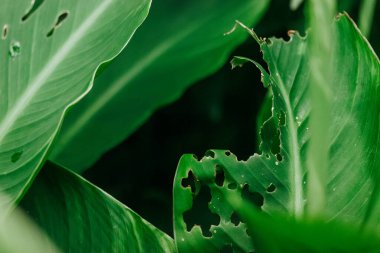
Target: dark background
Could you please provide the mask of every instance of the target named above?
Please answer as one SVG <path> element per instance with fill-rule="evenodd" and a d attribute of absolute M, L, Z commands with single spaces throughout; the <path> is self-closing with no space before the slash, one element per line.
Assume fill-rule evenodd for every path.
<path fill-rule="evenodd" d="M 184 93 L 180 100 L 159 110 L 136 132 L 121 144 L 106 154 L 91 168 L 83 175 L 88 179 L 124 203 L 150 222 L 172 236 L 172 186 L 177 164 L 181 156 L 186 153 L 192 153 L 200 157 L 209 149 L 229 149 L 241 159 L 245 159 L 257 151 L 256 126 L 256 118 L 266 91 L 260 83 L 260 73 L 252 66 L 248 65 L 240 69 L 232 70 L 228 62 L 221 70 L 209 77 L 197 83 Z M 303 6 L 297 11 L 290 11 L 288 1 L 280 0 L 274 0 L 264 18 L 255 29 L 260 37 L 270 37 L 274 36 L 288 39 L 287 30 L 298 30 L 304 35 L 304 19 Z M 246 43 L 237 49 L 231 56 L 236 55 L 246 56 L 262 62 L 258 46 L 253 39 L 248 39 Z M 375 16 L 375 23 L 370 37 L 377 53 L 380 49 L 379 17 Z M 356 21 L 359 1 L 353 0 L 351 5 L 348 1 L 341 1 L 340 9 L 346 9 Z M 380 14 L 380 9 L 378 4 L 376 13 Z"/>

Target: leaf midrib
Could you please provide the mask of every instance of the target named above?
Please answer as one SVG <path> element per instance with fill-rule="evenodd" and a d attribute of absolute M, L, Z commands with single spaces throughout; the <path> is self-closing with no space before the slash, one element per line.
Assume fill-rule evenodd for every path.
<path fill-rule="evenodd" d="M 298 137 L 297 130 L 294 119 L 295 119 L 289 98 L 285 88 L 285 85 L 278 70 L 277 62 L 274 59 L 273 64 L 274 70 L 276 77 L 277 82 L 277 86 L 285 103 L 287 113 L 288 113 L 287 121 L 289 130 L 289 136 L 288 140 L 291 146 L 290 151 L 291 152 L 290 156 L 289 161 L 292 165 L 293 170 L 289 170 L 290 174 L 290 187 L 293 198 L 291 202 L 291 209 L 294 213 L 295 217 L 302 217 L 304 212 L 304 208 L 303 201 L 304 203 L 303 190 L 303 171 L 300 157 L 299 153 L 300 149 L 298 142 Z M 271 50 L 266 50 L 270 55 L 271 58 L 275 59 L 272 54 Z M 262 44 L 267 47 L 267 44 Z"/>

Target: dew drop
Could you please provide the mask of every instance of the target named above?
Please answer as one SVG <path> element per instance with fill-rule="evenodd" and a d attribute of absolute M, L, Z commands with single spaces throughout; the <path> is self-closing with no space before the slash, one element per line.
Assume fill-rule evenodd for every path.
<path fill-rule="evenodd" d="M 21 52 L 21 46 L 20 42 L 16 41 L 12 41 L 14 42 L 11 42 L 10 46 L 9 51 L 10 56 L 14 58 L 14 57 L 18 56 Z"/>

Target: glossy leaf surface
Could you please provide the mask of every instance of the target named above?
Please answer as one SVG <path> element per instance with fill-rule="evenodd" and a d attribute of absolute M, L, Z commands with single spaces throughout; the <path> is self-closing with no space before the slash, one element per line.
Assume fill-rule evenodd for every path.
<path fill-rule="evenodd" d="M 226 199 L 247 225 L 249 233 L 252 237 L 255 247 L 257 253 L 280 253 L 284 252 L 301 253 L 309 252 L 318 253 L 353 253 L 360 252 L 373 253 L 380 252 L 380 238 L 377 232 L 367 230 L 367 231 L 351 225 L 334 222 L 329 222 L 317 220 L 296 220 L 280 215 L 268 215 L 258 211 L 253 206 L 236 195 L 230 193 Z"/>
<path fill-rule="evenodd" d="M 307 52 L 307 39 L 294 34 L 288 42 L 279 39 L 261 40 L 252 32 L 253 36 L 259 43 L 270 72 L 266 72 L 261 66 L 254 62 L 262 71 L 264 84 L 271 86 L 274 98 L 273 103 L 272 117 L 265 122 L 261 130 L 261 154 L 255 154 L 246 161 L 240 161 L 229 152 L 214 151 L 200 161 L 187 154 L 181 159 L 175 179 L 174 196 L 175 236 L 179 252 L 190 252 L 201 249 L 210 252 L 217 252 L 227 245 L 231 245 L 238 252 L 248 252 L 254 249 L 250 241 L 244 223 L 233 222 L 234 213 L 232 208 L 225 205 L 224 196 L 230 191 L 241 191 L 244 198 L 252 200 L 256 206 L 265 212 L 287 214 L 297 219 L 303 218 L 308 201 L 306 197 L 307 175 L 306 153 L 310 137 L 309 118 L 311 112 L 308 86 L 310 79 L 310 67 Z M 326 184 L 327 202 L 326 208 L 319 214 L 322 219 L 333 220 L 357 225 L 365 222 L 369 199 L 373 191 L 376 170 L 380 157 L 378 150 L 380 143 L 380 105 L 380 63 L 372 49 L 348 16 L 343 14 L 334 23 L 337 35 L 338 46 L 333 49 L 334 68 L 332 84 L 333 98 L 331 113 L 328 166 L 328 175 Z M 198 201 L 199 192 L 203 189 L 210 192 L 205 213 L 216 219 L 211 226 L 201 228 L 186 220 L 187 214 L 192 212 Z M 250 60 L 242 57 L 233 60 L 234 65 L 241 65 Z"/>
<path fill-rule="evenodd" d="M 19 199 L 23 194 L 37 172 L 58 129 L 64 113 L 67 107 L 75 102 L 87 92 L 91 86 L 94 72 L 101 63 L 112 58 L 122 49 L 146 16 L 150 4 L 149 0 L 101 0 L 79 1 L 75 0 L 57 1 L 28 0 L 18 1 L 17 5 L 13 0 L 6 0 L 1 2 L 0 15 L 0 26 L 2 30 L 2 36 L 0 42 L 0 192 L 4 192 L 11 197 L 12 201 Z"/>
<path fill-rule="evenodd" d="M 136 34 L 125 51 L 114 60 L 107 69 L 96 79 L 94 87 L 90 94 L 69 112 L 54 150 L 51 159 L 59 163 L 82 172 L 95 162 L 102 154 L 121 142 L 136 130 L 156 109 L 173 101 L 180 97 L 186 88 L 198 80 L 214 72 L 224 64 L 232 50 L 247 38 L 247 34 L 241 31 L 225 36 L 226 32 L 230 31 L 237 19 L 254 26 L 264 13 L 269 1 L 265 0 L 242 0 L 238 3 L 234 0 L 183 0 L 179 2 L 175 0 L 158 0 L 153 3 L 151 12 L 146 21 Z"/>
<path fill-rule="evenodd" d="M 75 174 L 48 162 L 44 167 L 21 203 L 21 205 L 34 220 L 40 225 L 63 252 L 137 252 L 151 252 L 164 253 L 175 252 L 174 242 L 170 237 L 154 227 L 128 208 L 92 184 Z"/>

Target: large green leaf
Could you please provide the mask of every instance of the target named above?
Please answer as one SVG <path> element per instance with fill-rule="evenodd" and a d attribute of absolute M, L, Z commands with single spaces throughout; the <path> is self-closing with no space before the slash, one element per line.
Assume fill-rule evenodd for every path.
<path fill-rule="evenodd" d="M 146 16 L 150 4 L 150 0 L 91 0 L 87 1 L 67 0 L 63 1 L 25 0 L 16 3 L 12 0 L 6 0 L 1 2 L 0 15 L 0 24 L 2 31 L 0 43 L 0 192 L 6 192 L 13 201 L 21 197 L 37 172 L 58 129 L 66 108 L 80 99 L 91 88 L 94 72 L 101 63 L 114 57 L 123 47 Z"/>
<path fill-rule="evenodd" d="M 249 233 L 252 237 L 256 252 L 261 253 L 281 253 L 285 252 L 298 253 L 338 253 L 353 253 L 362 252 L 371 253 L 380 252 L 380 237 L 378 233 L 370 230 L 364 230 L 348 224 L 344 224 L 336 222 L 327 222 L 319 220 L 296 220 L 280 215 L 268 215 L 259 211 L 247 202 L 242 200 L 239 195 L 230 192 L 227 196 L 227 201 L 231 204 L 233 208 L 247 225 Z"/>
<path fill-rule="evenodd" d="M 39 253 L 43 252 L 56 253 L 60 252 L 56 246 L 51 241 L 46 234 L 41 231 L 20 209 L 9 206 L 4 206 L 0 210 L 0 253 L 18 253 L 22 252 Z M 7 199 L 5 195 L 0 194 L 0 199 Z M 9 200 L 1 201 L 4 202 L 10 202 Z"/>
<path fill-rule="evenodd" d="M 214 72 L 224 64 L 230 52 L 246 38 L 246 34 L 242 31 L 224 36 L 233 26 L 236 19 L 240 20 L 248 24 L 256 24 L 264 12 L 269 2 L 268 0 L 241 0 L 237 4 L 236 0 L 183 0 L 179 2 L 175 0 L 158 0 L 153 3 L 151 12 L 147 20 L 136 34 L 126 50 L 98 77 L 91 93 L 69 112 L 51 157 L 56 162 L 81 171 L 87 168 L 97 160 L 102 154 L 122 141 L 137 129 L 157 108 L 173 101 L 181 95 L 185 89 L 196 81 Z"/>
<path fill-rule="evenodd" d="M 205 248 L 210 252 L 216 252 L 226 245 L 232 244 L 236 250 L 246 252 L 253 249 L 243 223 L 236 225 L 232 222 L 233 209 L 225 204 L 224 194 L 239 187 L 245 197 L 253 200 L 257 206 L 267 213 L 285 213 L 297 219 L 303 218 L 308 202 L 306 191 L 308 187 L 306 155 L 310 138 L 310 94 L 307 89 L 310 82 L 310 66 L 307 51 L 307 39 L 296 34 L 291 36 L 290 41 L 284 41 L 280 39 L 261 40 L 251 32 L 259 43 L 271 74 L 254 62 L 262 70 L 264 84 L 271 86 L 274 98 L 273 102 L 272 117 L 265 122 L 261 130 L 262 142 L 261 148 L 262 154 L 255 154 L 246 161 L 239 161 L 230 152 L 216 151 L 199 161 L 190 155 L 186 155 L 181 159 L 175 179 L 174 196 L 175 238 L 180 252 L 193 252 Z M 373 191 L 375 175 L 380 158 L 378 150 L 380 146 L 380 66 L 379 61 L 368 43 L 348 16 L 343 13 L 334 24 L 337 42 L 331 56 L 334 61 L 332 85 L 332 105 L 330 109 L 329 148 L 326 189 L 326 206 L 319 215 L 322 219 L 339 221 L 357 225 L 365 222 L 369 199 Z M 187 219 L 199 201 L 198 197 L 202 191 L 211 192 L 204 212 L 215 220 L 212 226 L 203 227 L 193 226 L 192 220 Z M 233 60 L 236 66 L 251 60 L 240 57 Z"/>
<path fill-rule="evenodd" d="M 63 252 L 107 252 L 158 252 L 175 252 L 174 242 L 170 237 L 154 227 L 128 208 L 92 184 L 75 174 L 48 162 L 39 175 L 21 203 L 21 205 L 34 220 L 40 225 Z"/>

